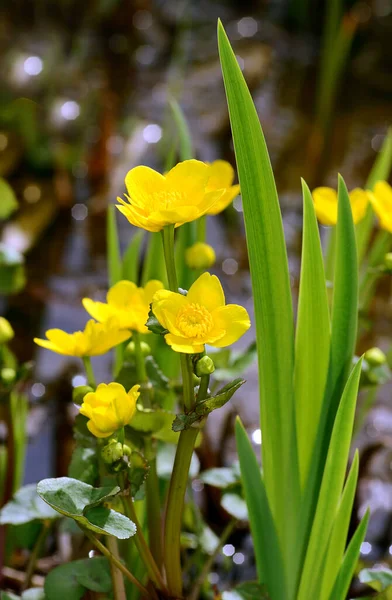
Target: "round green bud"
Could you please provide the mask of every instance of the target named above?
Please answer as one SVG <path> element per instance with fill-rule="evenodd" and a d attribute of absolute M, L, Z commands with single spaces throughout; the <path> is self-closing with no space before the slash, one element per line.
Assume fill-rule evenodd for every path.
<path fill-rule="evenodd" d="M 108 444 L 103 447 L 101 451 L 101 455 L 102 459 L 106 464 L 110 465 L 118 461 L 122 458 L 124 454 L 123 448 L 123 444 L 114 439 L 111 439 Z"/>
<path fill-rule="evenodd" d="M 73 402 L 76 404 L 81 405 L 87 393 L 95 391 L 92 387 L 85 385 L 81 386 L 78 386 L 73 389 L 72 398 Z"/>
<path fill-rule="evenodd" d="M 374 347 L 365 352 L 364 357 L 368 364 L 372 366 L 379 366 L 384 364 L 388 361 L 385 354 L 381 349 L 377 347 Z"/>
<path fill-rule="evenodd" d="M 0 344 L 4 344 L 10 341 L 14 336 L 14 332 L 12 327 L 8 320 L 3 317 L 0 317 Z"/>
<path fill-rule="evenodd" d="M 1 374 L 1 379 L 3 383 L 7 385 L 11 384 L 15 381 L 16 377 L 16 372 L 13 368 L 9 368 L 5 367 L 5 368 L 1 369 L 0 376 Z"/>
<path fill-rule="evenodd" d="M 390 253 L 385 254 L 384 259 L 384 266 L 386 269 L 387 270 L 392 272 L 392 252 L 388 252 Z"/>
<path fill-rule="evenodd" d="M 130 341 L 126 347 L 125 350 L 125 356 L 132 357 L 135 355 L 135 345 L 134 341 Z M 146 342 L 142 341 L 141 340 L 140 345 L 143 356 L 147 356 L 151 355 L 151 350 L 150 346 Z"/>
<path fill-rule="evenodd" d="M 216 258 L 215 252 L 213 248 L 209 245 L 205 243 L 201 242 L 196 242 L 195 244 L 187 248 L 185 252 L 185 261 L 188 267 L 192 269 L 207 269 L 214 265 Z"/>
<path fill-rule="evenodd" d="M 198 377 L 199 377 L 212 374 L 215 370 L 215 368 L 213 360 L 207 355 L 205 355 L 195 363 L 195 372 Z"/>

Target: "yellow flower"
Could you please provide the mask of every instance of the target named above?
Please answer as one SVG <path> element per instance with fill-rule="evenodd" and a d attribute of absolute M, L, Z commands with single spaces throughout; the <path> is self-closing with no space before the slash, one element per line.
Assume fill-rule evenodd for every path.
<path fill-rule="evenodd" d="M 337 221 L 338 205 L 338 198 L 337 193 L 334 189 L 327 187 L 317 187 L 312 193 L 315 209 L 319 222 L 324 225 L 336 225 Z M 349 197 L 353 216 L 354 223 L 357 223 L 363 219 L 365 215 L 369 200 L 369 196 L 368 192 L 359 188 L 356 188 L 349 193 Z"/>
<path fill-rule="evenodd" d="M 80 331 L 70 334 L 58 329 L 51 329 L 46 332 L 47 340 L 35 338 L 33 342 L 41 346 L 59 354 L 81 357 L 99 355 L 103 354 L 115 346 L 126 340 L 131 336 L 131 332 L 126 330 L 120 330 L 111 323 L 110 321 L 104 324 L 94 322 L 93 320 L 89 320 L 86 325 L 84 331 Z"/>
<path fill-rule="evenodd" d="M 80 413 L 89 419 L 87 426 L 91 433 L 95 436 L 101 438 L 108 437 L 129 423 L 134 415 L 136 410 L 136 403 L 139 396 L 139 385 L 134 385 L 128 393 L 122 385 L 115 382 L 107 384 L 103 383 L 99 384 L 95 392 L 90 392 L 86 394 L 80 409 Z"/>
<path fill-rule="evenodd" d="M 185 258 L 187 266 L 192 269 L 206 269 L 210 267 L 215 263 L 216 257 L 214 249 L 210 245 L 200 242 L 198 242 L 186 249 L 185 254 Z"/>
<path fill-rule="evenodd" d="M 217 190 L 224 188 L 225 190 L 221 197 L 207 212 L 207 214 L 216 215 L 224 210 L 240 192 L 240 185 L 232 185 L 234 180 L 235 175 L 233 167 L 227 161 L 217 160 L 210 164 L 210 177 L 207 188 L 207 191 Z"/>
<path fill-rule="evenodd" d="M 10 341 L 14 336 L 14 331 L 11 325 L 8 320 L 3 317 L 0 317 L 0 344 L 4 344 Z"/>
<path fill-rule="evenodd" d="M 380 221 L 380 224 L 382 228 L 392 233 L 392 187 L 385 181 L 378 181 L 375 185 L 373 191 L 369 193 L 370 199 L 372 206 Z"/>
<path fill-rule="evenodd" d="M 110 319 L 112 323 L 119 329 L 129 329 L 143 333 L 149 333 L 145 325 L 148 318 L 149 306 L 156 291 L 163 288 L 162 282 L 155 280 L 149 281 L 144 288 L 138 288 L 133 282 L 123 280 L 117 283 L 107 292 L 107 303 L 97 302 L 85 297 L 82 302 L 85 309 L 93 318 L 102 323 L 106 322 Z"/>
<path fill-rule="evenodd" d="M 138 227 L 154 232 L 159 231 L 166 225 L 175 224 L 176 227 L 184 223 L 195 220 L 206 213 L 221 197 L 225 191 L 221 189 L 206 189 L 210 176 L 210 167 L 205 163 L 195 160 L 188 160 L 178 164 L 166 174 L 162 175 L 149 167 L 143 166 L 138 166 L 127 173 L 125 180 L 128 193 L 127 202 L 118 197 L 120 204 L 116 206 L 126 217 L 130 223 Z"/>
<path fill-rule="evenodd" d="M 165 290 L 158 291 L 153 298 L 152 307 L 154 313 L 161 325 L 170 332 L 164 336 L 166 341 L 175 352 L 190 353 L 199 353 L 203 351 L 205 343 L 217 347 L 225 347 L 237 341 L 250 327 L 249 315 L 243 307 L 236 305 L 225 305 L 225 299 L 223 290 L 219 280 L 216 276 L 204 272 L 189 289 L 187 296 Z"/>

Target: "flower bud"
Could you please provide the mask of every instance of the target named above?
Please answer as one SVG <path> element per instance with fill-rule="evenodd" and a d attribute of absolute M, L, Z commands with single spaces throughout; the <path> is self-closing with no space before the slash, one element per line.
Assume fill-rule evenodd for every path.
<path fill-rule="evenodd" d="M 6 385 L 12 384 L 15 380 L 16 376 L 16 371 L 12 368 L 4 367 L 6 368 L 1 369 L 0 375 L 1 377 L 2 382 Z"/>
<path fill-rule="evenodd" d="M 135 354 L 135 345 L 134 341 L 132 341 L 126 346 L 125 351 L 125 356 L 128 357 L 133 357 Z M 151 349 L 148 343 L 141 341 L 140 344 L 141 349 L 143 356 L 147 356 L 151 355 Z"/>
<path fill-rule="evenodd" d="M 102 459 L 106 464 L 110 465 L 120 460 L 124 456 L 123 444 L 114 439 L 111 439 L 108 444 L 103 447 L 101 451 L 101 455 Z"/>
<path fill-rule="evenodd" d="M 384 266 L 386 270 L 392 273 L 392 252 L 388 252 L 390 253 L 385 254 L 384 259 Z"/>
<path fill-rule="evenodd" d="M 209 245 L 201 242 L 198 242 L 186 249 L 185 254 L 185 260 L 188 267 L 192 269 L 207 269 L 214 265 L 216 258 L 215 252 L 213 248 Z"/>
<path fill-rule="evenodd" d="M 14 332 L 12 327 L 8 321 L 8 320 L 3 317 L 0 317 L 0 344 L 4 344 L 10 341 L 14 336 Z"/>
<path fill-rule="evenodd" d="M 199 377 L 212 374 L 215 370 L 215 368 L 213 360 L 207 355 L 205 355 L 195 363 L 195 372 L 198 377 Z"/>
<path fill-rule="evenodd" d="M 384 364 L 388 361 L 385 354 L 381 349 L 377 347 L 374 347 L 365 352 L 364 357 L 368 364 L 372 366 L 379 366 Z"/>
<path fill-rule="evenodd" d="M 92 387 L 85 385 L 81 385 L 83 386 L 78 386 L 73 389 L 72 397 L 72 401 L 76 404 L 81 405 L 86 394 L 94 391 Z"/>

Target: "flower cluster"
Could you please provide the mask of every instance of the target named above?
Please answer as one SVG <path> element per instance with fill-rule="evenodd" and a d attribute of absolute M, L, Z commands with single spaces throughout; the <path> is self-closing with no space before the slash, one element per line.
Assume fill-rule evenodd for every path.
<path fill-rule="evenodd" d="M 365 216 L 370 202 L 376 215 L 378 216 L 381 227 L 386 230 L 392 232 L 392 188 L 386 181 L 378 181 L 375 185 L 372 191 L 356 188 L 349 193 L 349 197 L 351 206 L 354 223 L 356 224 L 362 220 Z M 318 187 L 313 190 L 313 199 L 317 217 L 321 224 L 331 226 L 336 225 L 337 221 L 338 205 L 338 198 L 337 193 L 334 189 L 327 187 Z"/>

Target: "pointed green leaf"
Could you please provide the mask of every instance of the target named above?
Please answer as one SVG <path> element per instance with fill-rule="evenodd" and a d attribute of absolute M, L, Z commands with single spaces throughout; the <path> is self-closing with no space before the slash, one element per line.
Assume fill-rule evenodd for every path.
<path fill-rule="evenodd" d="M 237 418 L 235 429 L 236 439 L 241 471 L 253 542 L 259 583 L 265 583 L 271 596 L 275 600 L 286 600 L 285 581 L 285 576 L 282 558 L 278 538 L 265 489 L 263 479 L 260 472 L 260 468 L 246 432 L 239 418 Z"/>
<path fill-rule="evenodd" d="M 160 232 L 149 232 L 146 254 L 143 263 L 142 279 L 141 280 L 143 286 L 145 286 L 148 281 L 152 279 L 157 279 L 166 284 L 167 282 L 167 277 L 162 242 L 162 237 Z"/>
<path fill-rule="evenodd" d="M 353 461 L 344 489 L 338 510 L 335 518 L 329 543 L 326 558 L 324 562 L 322 582 L 320 593 L 320 600 L 328 600 L 339 571 L 343 557 L 346 545 L 349 526 L 355 495 L 358 477 L 359 461 L 358 452 L 356 450 Z"/>
<path fill-rule="evenodd" d="M 287 257 L 280 210 L 274 178 L 266 145 L 256 110 L 244 78 L 221 22 L 218 23 L 218 37 L 219 51 L 228 106 L 242 197 L 254 301 L 259 368 L 261 421 L 263 429 L 263 443 L 262 448 L 265 483 L 272 509 L 282 540 L 291 534 L 291 528 L 295 522 L 299 492 L 299 483 L 294 426 L 293 363 L 294 346 L 293 313 Z M 284 545 L 288 555 L 292 556 L 292 549 L 289 543 Z M 291 496 L 285 493 L 287 486 L 293 491 Z"/>
<path fill-rule="evenodd" d="M 122 279 L 130 281 L 138 285 L 139 277 L 139 264 L 141 248 L 145 232 L 142 229 L 134 234 L 124 254 L 122 261 L 122 273 L 121 275 Z"/>
<path fill-rule="evenodd" d="M 301 577 L 298 596 L 297 600 L 307 600 L 311 597 L 320 597 L 320 583 L 321 583 L 329 540 L 343 487 L 350 447 L 362 360 L 359 360 L 353 370 L 345 387 L 336 417 L 332 433 L 315 514 Z"/>
<path fill-rule="evenodd" d="M 359 557 L 361 544 L 363 543 L 366 533 L 369 517 L 369 510 L 367 510 L 364 516 L 354 534 L 347 548 L 339 573 L 329 600 L 345 600 L 357 563 Z"/>
<path fill-rule="evenodd" d="M 112 286 L 116 283 L 121 280 L 121 259 L 119 241 L 116 217 L 116 210 L 114 205 L 109 205 L 107 213 L 107 229 L 106 233 L 107 251 L 109 286 Z"/>
<path fill-rule="evenodd" d="M 299 294 L 295 346 L 295 374 L 294 378 L 295 386 L 297 433 L 301 479 L 304 483 L 308 472 L 310 461 L 314 451 L 327 378 L 330 352 L 330 320 L 322 252 L 317 221 L 311 194 L 307 185 L 302 181 L 304 209 L 303 223 L 302 261 Z"/>

